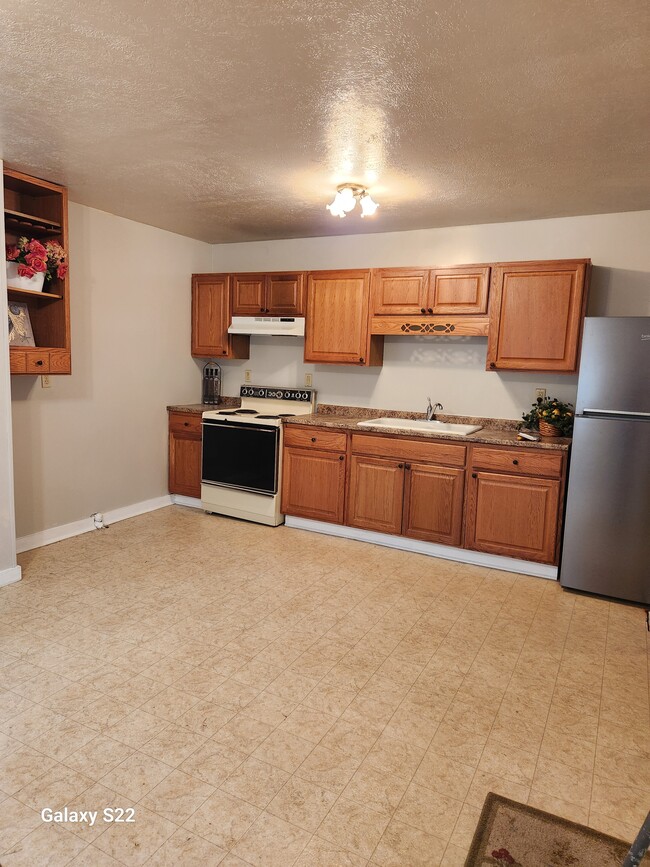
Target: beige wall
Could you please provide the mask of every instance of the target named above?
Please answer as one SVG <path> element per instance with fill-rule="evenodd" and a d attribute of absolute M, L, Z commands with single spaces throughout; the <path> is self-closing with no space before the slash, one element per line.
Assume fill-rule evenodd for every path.
<path fill-rule="evenodd" d="M 79 520 L 96 511 L 103 512 L 167 494 L 166 404 L 200 398 L 200 373 L 190 355 L 190 274 L 196 271 L 209 270 L 211 253 L 209 245 L 79 205 L 70 204 L 71 315 L 72 319 L 72 376 L 52 377 L 53 387 L 44 391 L 37 376 L 12 376 L 16 519 L 18 537 Z"/>
<path fill-rule="evenodd" d="M 585 257 L 594 262 L 589 315 L 650 315 L 650 211 L 639 212 L 379 234 L 219 245 L 213 247 L 213 270 L 218 271 L 377 267 Z M 302 385 L 305 372 L 312 372 L 320 401 L 409 410 L 424 410 L 427 395 L 442 403 L 449 413 L 518 418 L 533 400 L 535 386 L 545 386 L 551 393 L 571 402 L 575 397 L 577 376 L 485 372 L 486 339 L 450 337 L 420 338 L 386 338 L 383 369 L 367 369 L 306 365 L 302 361 L 303 343 L 286 338 L 251 337 L 251 360 L 226 362 L 224 380 L 227 393 L 236 394 L 248 367 L 256 384 Z"/>

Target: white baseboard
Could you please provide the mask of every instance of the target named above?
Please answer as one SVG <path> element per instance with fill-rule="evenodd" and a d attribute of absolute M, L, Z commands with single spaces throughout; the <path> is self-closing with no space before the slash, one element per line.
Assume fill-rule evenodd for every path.
<path fill-rule="evenodd" d="M 0 587 L 8 585 L 17 582 L 21 580 L 21 566 L 15 566 L 10 568 L 0 571 Z"/>
<path fill-rule="evenodd" d="M 78 535 L 94 530 L 95 526 L 92 517 L 51 528 L 26 536 L 17 538 L 17 552 L 21 553 L 25 551 L 44 546 Z M 159 497 L 122 507 L 104 513 L 104 522 L 108 525 L 173 504 L 171 495 L 166 495 Z"/>
<path fill-rule="evenodd" d="M 287 527 L 306 530 L 371 543 L 402 550 L 479 566 L 554 580 L 557 580 L 557 567 L 528 561 L 416 540 L 400 536 L 396 536 L 313 520 L 287 516 L 284 523 Z"/>
<path fill-rule="evenodd" d="M 203 510 L 202 501 L 198 498 L 189 497 L 184 495 L 172 494 L 171 499 L 173 504 Z"/>

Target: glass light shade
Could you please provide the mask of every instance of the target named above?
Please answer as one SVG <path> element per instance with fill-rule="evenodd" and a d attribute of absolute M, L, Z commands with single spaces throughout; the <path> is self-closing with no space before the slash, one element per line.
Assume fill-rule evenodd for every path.
<path fill-rule="evenodd" d="M 339 192 L 337 192 L 333 201 L 331 204 L 326 205 L 326 207 L 330 212 L 332 216 L 345 217 L 346 215 L 345 211 L 341 205 L 341 196 Z"/>
<path fill-rule="evenodd" d="M 346 212 L 351 211 L 355 206 L 356 202 L 353 190 L 349 187 L 344 187 L 336 194 L 339 201 L 340 208 Z"/>
<path fill-rule="evenodd" d="M 370 216 L 374 215 L 378 207 L 378 203 L 374 202 L 370 195 L 366 193 L 360 198 L 361 212 L 362 210 L 361 216 L 363 217 Z"/>

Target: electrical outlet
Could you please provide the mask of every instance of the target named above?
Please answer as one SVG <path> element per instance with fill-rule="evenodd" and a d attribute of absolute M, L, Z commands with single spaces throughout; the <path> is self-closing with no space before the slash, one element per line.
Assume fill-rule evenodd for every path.
<path fill-rule="evenodd" d="M 247 383 L 251 383 L 251 370 L 247 368 L 244 372 L 244 382 Z"/>
<path fill-rule="evenodd" d="M 49 375 L 46 374 L 41 376 L 41 384 L 42 388 L 50 388 L 52 384 Z"/>
<path fill-rule="evenodd" d="M 535 389 L 536 399 L 544 401 L 545 400 L 547 396 L 547 392 L 546 388 L 541 387 Z"/>
<path fill-rule="evenodd" d="M 313 381 L 313 374 L 309 373 L 305 373 L 305 379 L 304 383 L 306 387 L 312 387 Z"/>

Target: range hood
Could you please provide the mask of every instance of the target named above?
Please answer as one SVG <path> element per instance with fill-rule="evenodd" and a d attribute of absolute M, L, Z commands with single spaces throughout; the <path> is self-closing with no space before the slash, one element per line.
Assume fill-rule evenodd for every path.
<path fill-rule="evenodd" d="M 305 317 L 273 316 L 244 316 L 232 316 L 232 323 L 228 329 L 229 334 L 282 336 L 286 335 L 300 337 L 304 337 L 305 331 Z"/>

